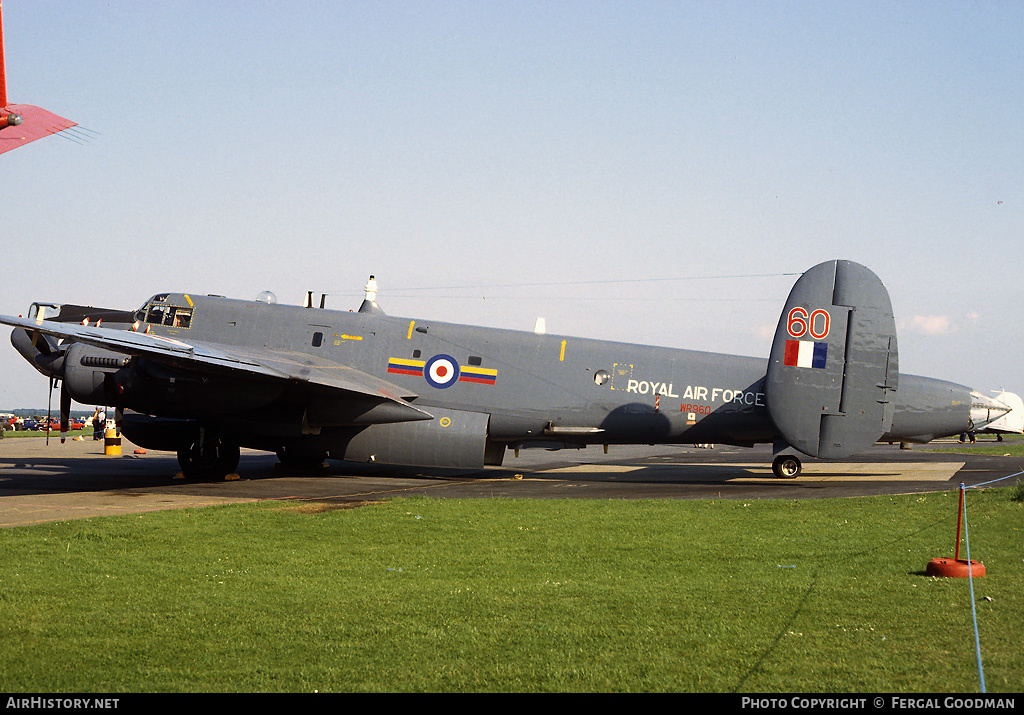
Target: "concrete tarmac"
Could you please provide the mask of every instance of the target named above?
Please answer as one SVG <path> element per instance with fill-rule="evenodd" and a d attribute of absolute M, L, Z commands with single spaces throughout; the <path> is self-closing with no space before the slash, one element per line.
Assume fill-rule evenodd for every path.
<path fill-rule="evenodd" d="M 292 472 L 282 470 L 273 454 L 243 451 L 236 480 L 197 482 L 180 478 L 176 456 L 166 452 L 136 453 L 136 447 L 123 439 L 119 456 L 104 455 L 104 440 L 60 441 L 59 435 L 51 435 L 48 446 L 44 436 L 0 439 L 0 526 L 15 526 L 67 519 L 264 500 L 284 500 L 353 503 L 414 495 L 448 498 L 734 499 L 797 499 L 930 492 L 956 489 L 960 482 L 971 485 L 1005 477 L 1023 470 L 1021 458 L 934 453 L 879 444 L 866 454 L 840 463 L 806 459 L 801 477 L 784 481 L 771 475 L 771 447 L 699 449 L 692 446 L 611 446 L 606 454 L 601 446 L 580 450 L 507 452 L 503 467 L 468 472 L 329 462 L 319 470 Z M 1013 486 L 1015 477 L 992 486 Z"/>

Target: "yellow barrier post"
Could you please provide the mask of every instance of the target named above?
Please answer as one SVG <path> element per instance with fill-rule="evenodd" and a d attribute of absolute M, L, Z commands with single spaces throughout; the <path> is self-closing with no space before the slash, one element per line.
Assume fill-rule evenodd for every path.
<path fill-rule="evenodd" d="M 118 431 L 113 426 L 105 430 L 105 439 L 104 454 L 108 456 L 121 456 L 121 437 Z"/>

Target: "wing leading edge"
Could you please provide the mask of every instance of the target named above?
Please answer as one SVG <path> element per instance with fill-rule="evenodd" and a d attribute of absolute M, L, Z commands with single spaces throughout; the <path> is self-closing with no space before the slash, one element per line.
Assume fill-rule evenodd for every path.
<path fill-rule="evenodd" d="M 432 415 L 409 403 L 417 395 L 399 386 L 349 366 L 303 354 L 263 349 L 227 348 L 196 341 L 186 342 L 173 338 L 128 330 L 73 324 L 0 315 L 0 322 L 36 334 L 51 336 L 131 356 L 142 356 L 160 363 L 200 373 L 255 377 L 304 383 L 324 390 L 325 396 L 338 397 L 337 392 L 363 400 L 368 398 L 391 403 L 392 415 L 396 411 L 406 420 L 434 419 Z"/>

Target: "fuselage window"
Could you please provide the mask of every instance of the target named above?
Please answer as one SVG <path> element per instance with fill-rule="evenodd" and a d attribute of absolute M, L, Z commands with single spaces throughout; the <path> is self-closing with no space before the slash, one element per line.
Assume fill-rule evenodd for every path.
<path fill-rule="evenodd" d="M 323 333 L 319 332 L 314 332 L 311 343 L 313 347 L 320 347 L 322 343 L 323 337 Z"/>

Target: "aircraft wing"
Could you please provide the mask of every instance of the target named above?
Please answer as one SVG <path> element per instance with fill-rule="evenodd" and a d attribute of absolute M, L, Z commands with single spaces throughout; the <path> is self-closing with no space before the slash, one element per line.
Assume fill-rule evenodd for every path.
<path fill-rule="evenodd" d="M 390 401 L 410 410 L 410 419 L 428 419 L 432 416 L 405 401 L 418 396 L 404 388 L 349 366 L 299 353 L 240 347 L 228 347 L 200 342 L 187 342 L 170 337 L 125 330 L 0 315 L 0 322 L 35 333 L 53 336 L 132 356 L 144 356 L 153 360 L 199 372 L 232 374 L 302 382 L 352 394 Z"/>
<path fill-rule="evenodd" d="M 0 128 L 0 154 L 22 146 L 33 141 L 61 132 L 77 125 L 77 123 L 36 106 L 24 104 L 3 106 L 4 110 L 20 117 L 22 121 L 19 125 L 10 125 Z"/>

